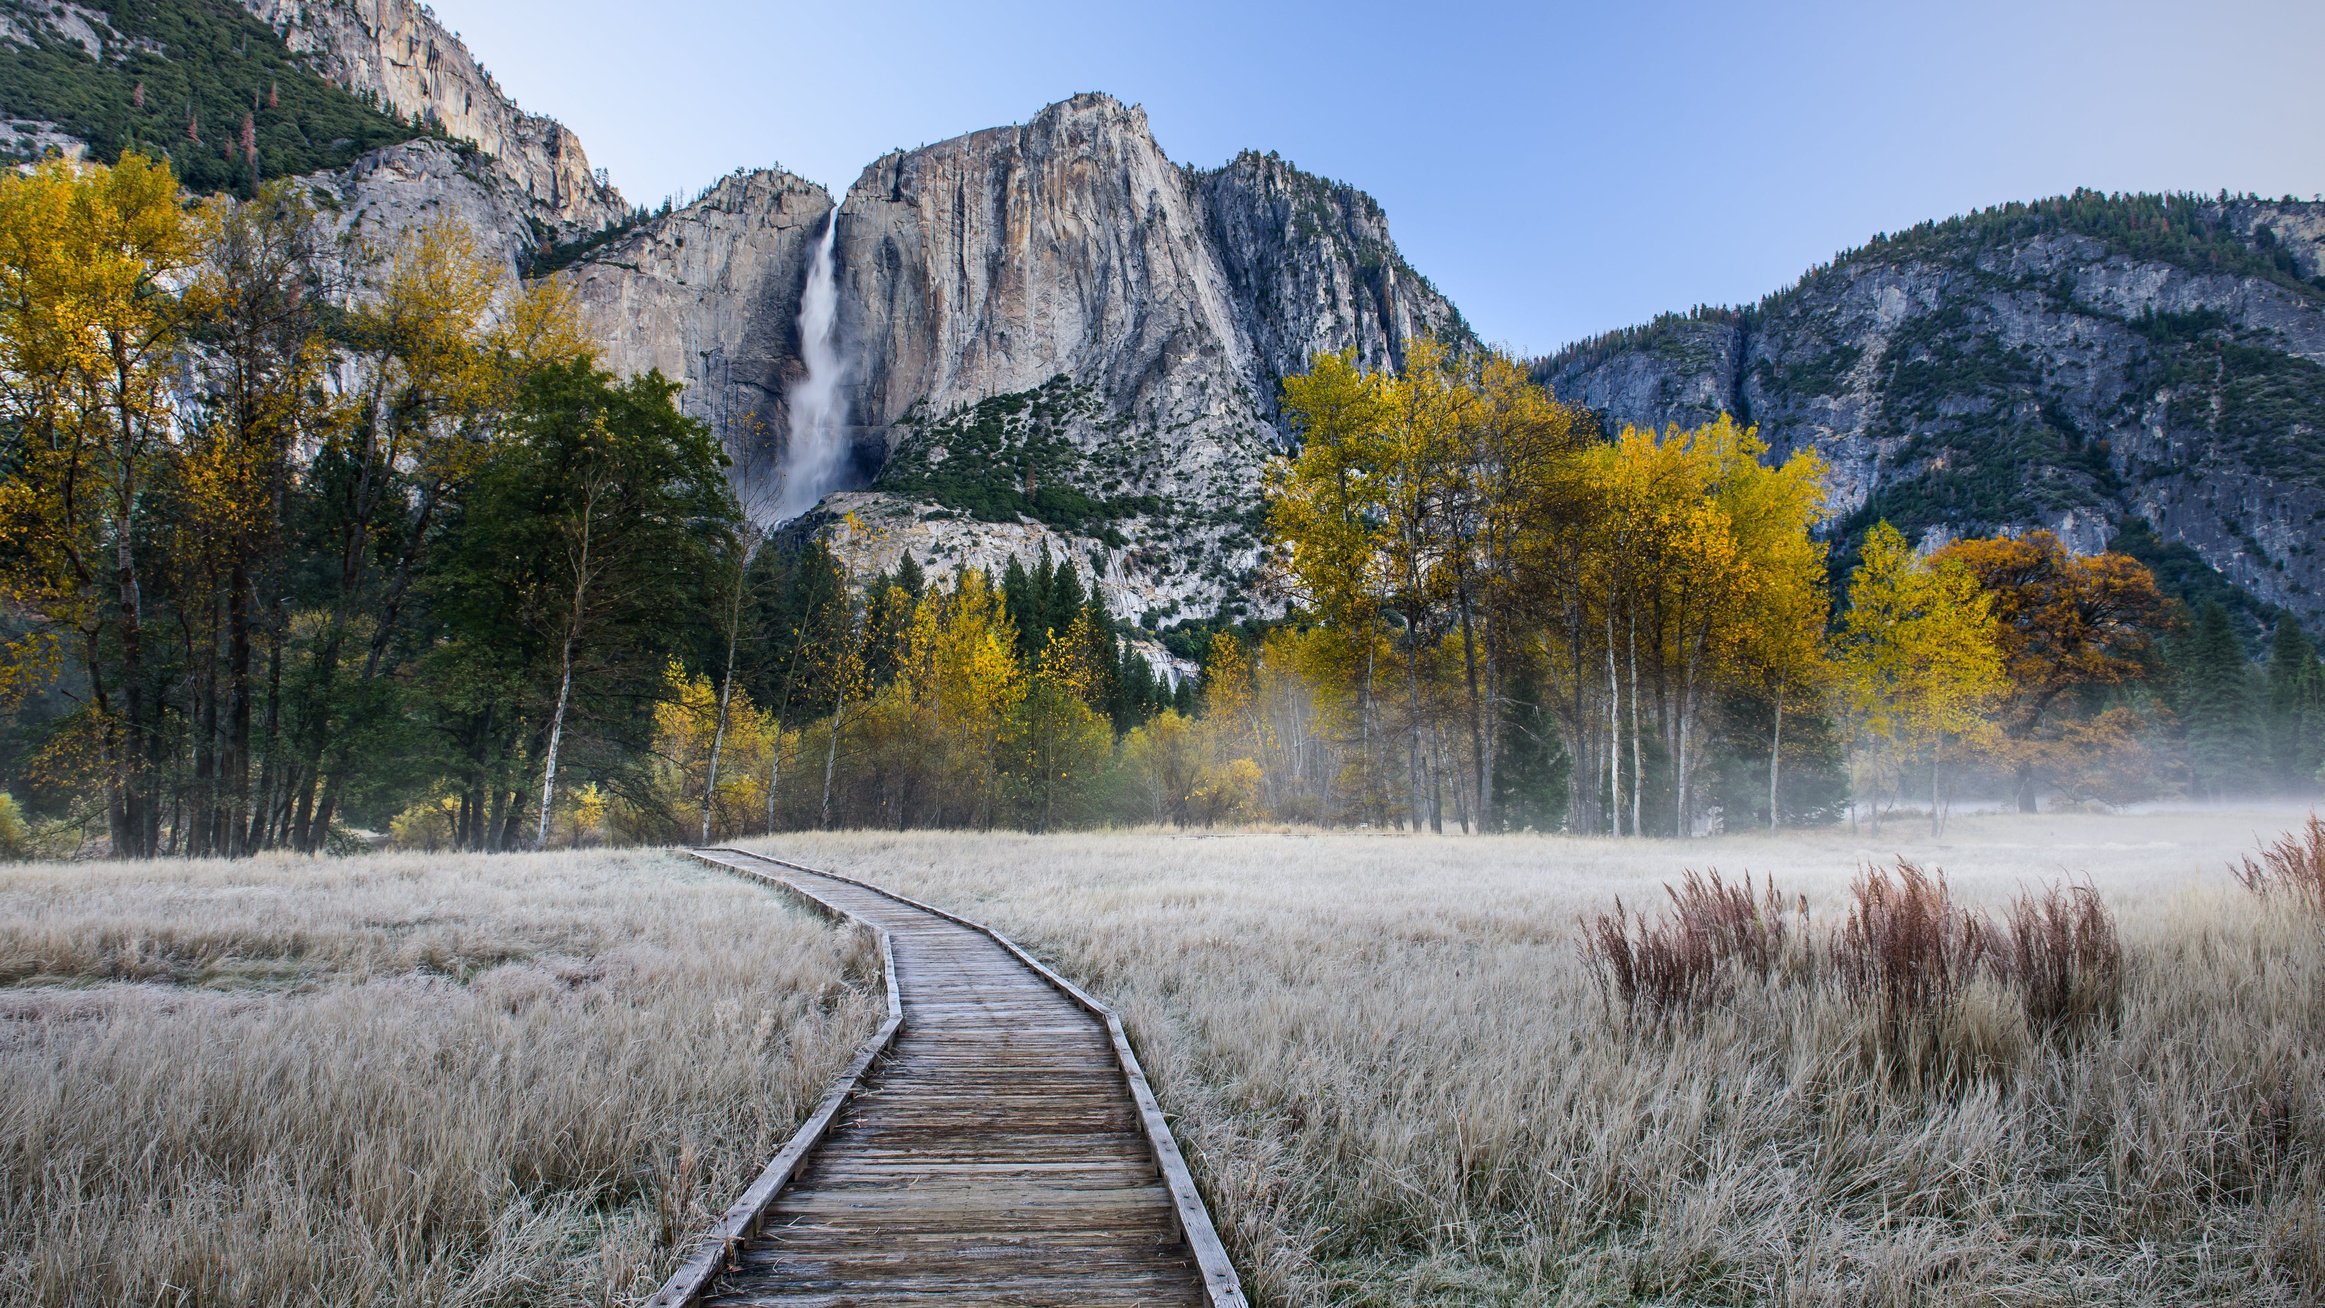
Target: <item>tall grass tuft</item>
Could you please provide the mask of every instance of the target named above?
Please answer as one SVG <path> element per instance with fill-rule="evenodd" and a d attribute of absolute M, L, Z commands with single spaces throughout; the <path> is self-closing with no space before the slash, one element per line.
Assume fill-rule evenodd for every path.
<path fill-rule="evenodd" d="M 2312 913 L 2325 917 L 2325 824 L 2312 812 L 2301 830 L 2290 832 L 2261 848 L 2256 859 L 2249 855 L 2231 868 L 2239 881 L 2250 891 L 2265 898 L 2291 900 Z"/>
<path fill-rule="evenodd" d="M 2068 882 L 2018 896 L 2009 907 L 2007 925 L 1993 957 L 1998 972 L 2019 994 L 2031 1029 L 2058 1035 L 2092 1023 L 2114 1028 L 2121 1013 L 2124 967 L 2123 949 L 2115 921 L 2091 882 Z"/>
<path fill-rule="evenodd" d="M 1739 884 L 1725 883 L 1716 869 L 1701 874 L 1689 869 L 1678 886 L 1664 886 L 1671 903 L 1669 914 L 1657 920 L 1629 913 L 1618 898 L 1614 911 L 1584 919 L 1581 953 L 1606 1007 L 1658 1019 L 1701 1011 L 1729 995 L 1743 975 L 1766 981 L 1784 960 L 1791 933 L 1785 902 L 1771 881 L 1756 895 L 1749 873 Z M 1804 901 L 1797 912 L 1805 919 Z"/>
<path fill-rule="evenodd" d="M 1846 994 L 1877 1007 L 1885 1033 L 1895 1039 L 1914 1027 L 1928 1027 L 1941 1020 L 1978 972 L 1994 946 L 1993 929 L 1984 917 L 1955 904 L 1943 873 L 1931 873 L 1902 858 L 1893 869 L 1867 866 L 1851 884 L 1851 908 L 1827 950 L 1833 976 Z"/>

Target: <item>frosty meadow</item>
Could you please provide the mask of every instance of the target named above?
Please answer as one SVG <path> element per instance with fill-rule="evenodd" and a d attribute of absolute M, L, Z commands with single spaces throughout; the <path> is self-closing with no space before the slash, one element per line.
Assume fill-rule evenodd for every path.
<path fill-rule="evenodd" d="M 803 862 L 869 877 L 997 926 L 1120 1009 L 1255 1303 L 2298 1303 L 2320 1293 L 2325 1237 L 2317 1218 L 2325 1143 L 2325 925 L 2294 897 L 2248 893 L 2230 864 L 2306 816 L 2288 808 L 2116 815 L 1964 816 L 1941 844 L 1899 826 L 1879 845 L 1837 829 L 1684 843 L 1336 834 L 799 834 L 768 847 Z M 170 1284 L 190 1303 L 621 1302 L 648 1292 L 785 1136 L 875 1020 L 877 977 L 860 941 L 765 890 L 654 852 L 16 867 L 0 875 L 0 964 L 11 979 L 0 1114 L 9 1124 L 3 1285 L 12 1301 L 101 1304 Z M 1841 925 L 1862 861 L 1902 857 L 1943 870 L 1958 904 L 1999 917 L 2022 891 L 2086 876 L 2117 922 L 2123 966 L 2113 1017 L 2054 1033 L 2031 1025 L 2013 992 L 1975 978 L 1932 1020 L 1933 1058 L 1909 1065 L 1884 1033 L 1878 1001 L 1776 975 L 1676 1020 L 1648 1023 L 1611 1009 L 1583 959 L 1583 919 L 1623 901 L 1650 909 L 1688 867 L 1772 876 L 1820 931 Z"/>

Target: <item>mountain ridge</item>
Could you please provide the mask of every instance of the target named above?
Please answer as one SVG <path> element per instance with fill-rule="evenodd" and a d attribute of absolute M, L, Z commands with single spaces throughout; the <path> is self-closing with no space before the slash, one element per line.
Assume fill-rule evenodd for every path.
<path fill-rule="evenodd" d="M 1757 424 L 1778 453 L 1813 447 L 1831 464 L 1840 539 L 1883 516 L 1929 544 L 1962 535 L 2049 529 L 2083 553 L 2103 548 L 2138 521 L 2269 606 L 2288 608 L 2312 622 L 2325 615 L 2325 564 L 2307 544 L 2325 510 L 2325 278 L 2325 204 L 2244 197 L 2105 195 L 2087 191 L 1924 223 L 1845 252 L 1750 307 L 1672 314 L 1571 345 L 1534 363 L 1536 378 L 1617 426 L 1693 425 L 1724 411 Z"/>
<path fill-rule="evenodd" d="M 439 125 L 448 135 L 474 143 L 532 204 L 546 229 L 569 237 L 627 220 L 631 212 L 618 191 L 591 166 L 578 136 L 552 117 L 525 112 L 508 96 L 465 43 L 416 0 L 236 0 L 248 11 L 271 26 L 292 51 L 312 57 L 326 77 L 350 91 L 370 94 L 399 113 Z"/>
<path fill-rule="evenodd" d="M 1095 558 L 1107 599 L 1123 617 L 1255 612 L 1261 468 L 1293 440 L 1276 408 L 1280 383 L 1321 350 L 1354 350 L 1365 368 L 1397 367 L 1416 336 L 1477 344 L 1459 310 L 1399 254 L 1382 208 L 1362 191 L 1253 150 L 1206 169 L 1168 160 L 1137 107 L 1094 92 L 1060 101 L 1017 123 L 881 156 L 852 183 L 835 242 L 857 469 L 819 518 L 864 566 L 891 566 L 907 549 L 926 562 L 996 566 L 1045 544 L 1062 557 Z M 1726 411 L 1758 425 L 1778 454 L 1813 447 L 1832 467 L 1837 543 L 1884 516 L 1929 545 L 1961 535 L 2048 529 L 2085 553 L 2124 539 L 2183 551 L 2266 609 L 2325 621 L 2325 555 L 2311 546 L 2325 498 L 2325 204 L 2248 197 L 2075 194 L 1926 222 L 1841 253 L 1753 305 L 1671 314 L 1572 344 L 1533 363 L 1536 378 L 1614 425 L 1695 425 Z M 265 164 L 330 156 L 304 178 L 340 231 L 376 245 L 415 222 L 455 217 L 516 270 L 568 277 L 614 370 L 657 368 L 685 384 L 685 407 L 721 432 L 746 495 L 775 472 L 801 356 L 796 317 L 810 251 L 835 203 L 827 189 L 779 170 L 737 171 L 686 206 L 654 215 L 628 209 L 567 128 L 517 107 L 463 43 L 414 0 L 168 0 L 149 9 L 192 23 L 253 112 Z M 0 53 L 48 76 L 110 78 L 106 114 L 126 115 L 133 59 L 187 58 L 105 5 L 0 0 Z M 214 187 L 234 183 L 232 122 L 143 101 L 138 131 L 184 131 L 170 151 Z M 55 122 L 18 120 L 18 149 L 73 143 Z M 329 92 L 260 78 L 287 57 Z M 233 23 L 263 23 L 284 54 L 261 51 Z M 958 448 L 993 466 L 943 468 Z"/>

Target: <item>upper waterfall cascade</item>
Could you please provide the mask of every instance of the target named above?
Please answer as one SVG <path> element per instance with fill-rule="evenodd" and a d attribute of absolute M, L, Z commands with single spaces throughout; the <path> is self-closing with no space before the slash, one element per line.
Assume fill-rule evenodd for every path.
<path fill-rule="evenodd" d="M 841 488 L 852 463 L 847 419 L 846 366 L 837 343 L 837 293 L 833 254 L 840 210 L 835 204 L 810 265 L 798 320 L 804 375 L 788 392 L 788 436 L 779 465 L 773 520 L 778 523 L 793 520 L 811 509 L 826 495 Z"/>

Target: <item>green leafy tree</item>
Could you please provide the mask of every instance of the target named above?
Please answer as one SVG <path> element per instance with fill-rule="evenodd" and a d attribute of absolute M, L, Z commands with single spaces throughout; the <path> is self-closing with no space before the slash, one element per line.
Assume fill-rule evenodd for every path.
<path fill-rule="evenodd" d="M 475 472 L 428 586 L 446 628 L 438 656 L 452 682 L 491 691 L 452 724 L 465 727 L 480 712 L 487 729 L 467 736 L 471 777 L 492 787 L 465 824 L 464 843 L 502 849 L 524 842 L 527 815 L 537 842 L 563 768 L 626 795 L 653 736 L 653 707 L 664 697 L 670 662 L 687 648 L 691 625 L 715 600 L 716 553 L 738 513 L 724 477 L 724 457 L 707 428 L 676 411 L 677 386 L 652 373 L 622 382 L 578 359 L 541 370 L 525 383 L 509 422 L 510 433 Z"/>

